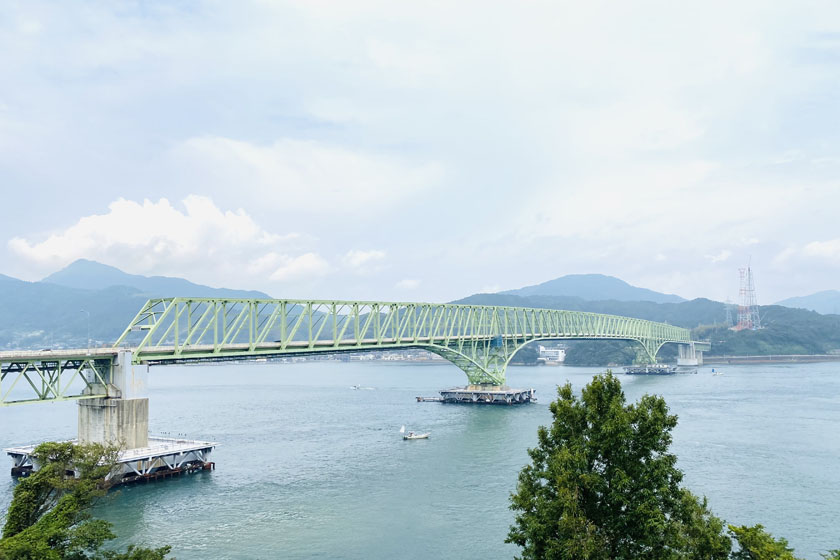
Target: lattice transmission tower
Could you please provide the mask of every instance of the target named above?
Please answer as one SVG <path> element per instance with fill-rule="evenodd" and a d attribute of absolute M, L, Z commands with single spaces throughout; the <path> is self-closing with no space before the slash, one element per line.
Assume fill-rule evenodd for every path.
<path fill-rule="evenodd" d="M 761 328 L 759 312 L 754 283 L 753 274 L 749 265 L 745 268 L 739 269 L 740 277 L 739 302 L 738 309 L 738 323 L 731 329 L 736 331 L 745 330 L 756 330 Z"/>
<path fill-rule="evenodd" d="M 725 303 L 725 316 L 726 314 L 725 323 L 726 327 L 730 327 L 734 326 L 732 311 L 733 305 L 727 296 Z"/>

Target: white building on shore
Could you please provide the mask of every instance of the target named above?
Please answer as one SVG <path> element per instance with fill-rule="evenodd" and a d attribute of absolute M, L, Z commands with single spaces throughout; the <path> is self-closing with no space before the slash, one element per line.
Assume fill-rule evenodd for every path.
<path fill-rule="evenodd" d="M 558 365 L 564 363 L 566 351 L 564 347 L 556 347 L 548 348 L 542 345 L 538 345 L 539 353 L 538 361 L 539 361 L 548 365 Z"/>

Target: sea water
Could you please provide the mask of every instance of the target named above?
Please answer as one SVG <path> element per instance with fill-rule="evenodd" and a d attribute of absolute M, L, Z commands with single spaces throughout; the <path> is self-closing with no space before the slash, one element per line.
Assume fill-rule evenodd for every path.
<path fill-rule="evenodd" d="M 564 367 L 512 367 L 507 371 L 510 386 L 537 389 L 539 403 L 521 406 L 479 406 L 416 402 L 415 397 L 466 383 L 462 372 L 449 364 L 322 362 L 275 363 L 153 367 L 150 372 L 150 428 L 154 433 L 220 442 L 213 456 L 217 470 L 113 491 L 94 511 L 114 524 L 118 544 L 171 545 L 177 559 L 345 558 L 350 559 L 393 558 L 512 558 L 518 549 L 503 542 L 515 514 L 507 508 L 521 468 L 528 462 L 527 449 L 535 445 L 537 428 L 552 421 L 548 404 L 567 379 L 578 392 L 600 369 Z M 774 535 L 786 537 L 802 557 L 817 560 L 820 552 L 840 546 L 840 364 L 716 366 L 724 375 L 712 375 L 708 365 L 695 374 L 666 376 L 620 376 L 629 401 L 648 393 L 663 395 L 679 420 L 672 444 L 689 489 L 707 497 L 714 512 L 731 524 L 764 524 Z M 52 403 L 0 408 L 0 446 L 76 437 L 76 403 Z M 0 472 L 0 508 L 6 508 L 15 482 Z M 400 426 L 432 434 L 429 440 L 402 441 Z"/>

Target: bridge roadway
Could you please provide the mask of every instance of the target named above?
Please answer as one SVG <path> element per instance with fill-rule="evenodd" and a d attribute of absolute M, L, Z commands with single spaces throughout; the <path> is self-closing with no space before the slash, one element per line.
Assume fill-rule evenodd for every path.
<path fill-rule="evenodd" d="M 680 356 L 693 356 L 709 348 L 708 342 L 691 341 L 688 329 L 639 319 L 577 311 L 472 305 L 323 300 L 216 299 L 210 298 L 164 298 L 148 300 L 111 348 L 0 352 L 0 405 L 47 400 L 88 399 L 112 396 L 116 372 L 130 359 L 132 365 L 256 359 L 264 357 L 407 348 L 422 348 L 448 359 L 465 372 L 471 385 L 504 386 L 506 368 L 516 351 L 529 342 L 548 340 L 603 339 L 637 341 L 640 354 L 653 362 L 664 343 L 680 344 Z M 20 398 L 21 388 L 32 391 L 27 398 Z M 117 357 L 128 349 L 122 361 Z M 82 393 L 72 392 L 83 385 Z"/>
<path fill-rule="evenodd" d="M 497 397 L 528 392 L 504 387 L 506 368 L 516 351 L 529 342 L 543 340 L 600 339 L 637 341 L 639 354 L 653 361 L 664 343 L 678 343 L 681 359 L 693 359 L 709 345 L 690 340 L 689 330 L 632 318 L 568 311 L 470 305 L 344 301 L 170 298 L 149 300 L 111 348 L 0 352 L 0 405 L 73 399 L 78 401 L 78 442 L 118 443 L 121 452 L 115 480 L 162 476 L 214 465 L 208 460 L 214 442 L 170 442 L 161 450 L 158 439 L 149 437 L 149 400 L 145 393 L 148 365 L 209 361 L 244 360 L 264 357 L 410 348 L 422 348 L 448 359 L 466 373 L 473 401 L 479 394 L 494 403 Z M 7 449 L 14 462 L 13 473 L 35 468 L 29 447 Z"/>

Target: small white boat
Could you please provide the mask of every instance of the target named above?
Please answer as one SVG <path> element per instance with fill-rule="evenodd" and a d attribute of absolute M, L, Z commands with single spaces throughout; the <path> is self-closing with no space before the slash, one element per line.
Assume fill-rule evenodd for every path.
<path fill-rule="evenodd" d="M 715 376 L 723 375 L 723 372 L 714 368 L 712 368 L 712 375 L 717 375 Z"/>
<path fill-rule="evenodd" d="M 427 439 L 429 438 L 430 434 L 429 432 L 420 434 L 410 431 L 406 435 L 405 430 L 405 426 L 403 425 L 400 430 L 400 433 L 403 434 L 403 440 Z"/>
<path fill-rule="evenodd" d="M 403 435 L 403 439 L 406 440 L 425 439 L 429 439 L 430 433 L 426 432 L 428 433 L 417 434 L 411 431 L 406 434 Z"/>

